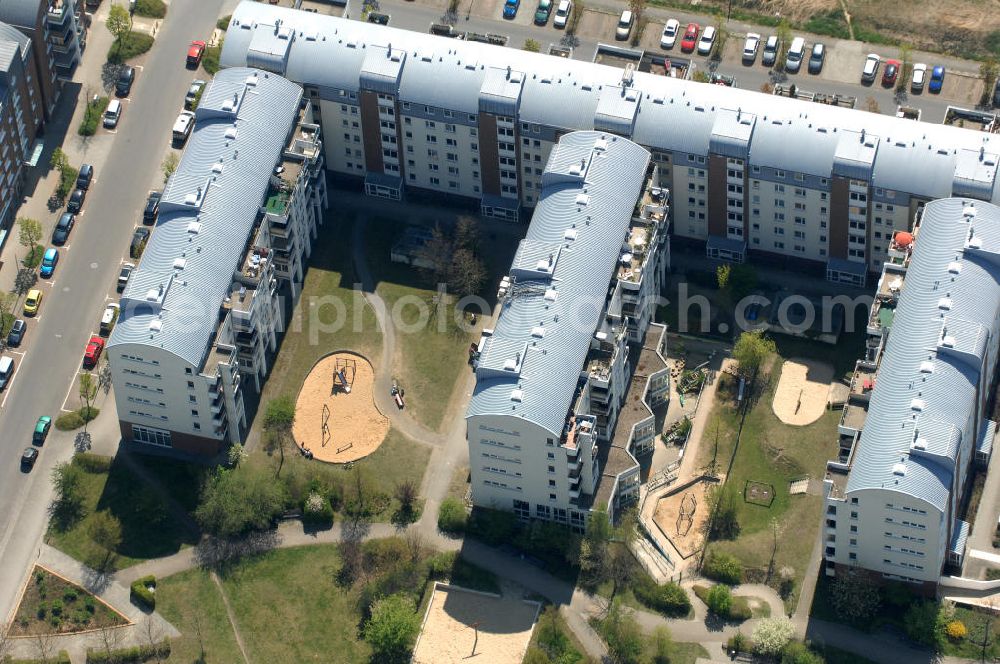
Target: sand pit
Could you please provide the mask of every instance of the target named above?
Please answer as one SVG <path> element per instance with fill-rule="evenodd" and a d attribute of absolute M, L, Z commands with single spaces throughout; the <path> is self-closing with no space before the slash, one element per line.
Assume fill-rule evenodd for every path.
<path fill-rule="evenodd" d="M 800 358 L 791 358 L 783 363 L 781 374 L 774 394 L 773 409 L 776 416 L 784 423 L 798 426 L 810 424 L 822 416 L 827 407 L 833 375 L 833 367 L 828 363 Z"/>
<path fill-rule="evenodd" d="M 443 664 L 463 662 L 471 657 L 475 642 L 476 661 L 492 664 L 520 664 L 525 655 L 540 607 L 538 603 L 510 596 L 501 597 L 436 583 L 414 651 L 412 662 L 416 664 Z M 479 621 L 477 643 L 475 630 L 471 625 Z"/>
<path fill-rule="evenodd" d="M 704 543 L 704 527 L 710 515 L 708 506 L 707 493 L 711 487 L 717 485 L 718 481 L 700 480 L 686 487 L 676 489 L 669 495 L 659 498 L 653 517 L 654 522 L 682 556 L 686 558 L 701 550 Z M 683 507 L 684 517 L 679 519 Z"/>
<path fill-rule="evenodd" d="M 372 453 L 384 440 L 389 430 L 389 420 L 374 406 L 374 372 L 370 363 L 360 355 L 341 351 L 327 356 L 318 361 L 308 375 L 297 398 L 293 434 L 296 443 L 312 452 L 315 459 L 332 463 L 344 463 L 362 458 Z M 342 369 L 351 391 L 346 391 L 334 373 Z"/>

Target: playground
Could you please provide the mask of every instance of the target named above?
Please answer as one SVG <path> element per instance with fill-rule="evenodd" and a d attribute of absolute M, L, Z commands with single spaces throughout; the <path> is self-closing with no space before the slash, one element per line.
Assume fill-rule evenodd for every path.
<path fill-rule="evenodd" d="M 436 583 L 413 654 L 412 663 L 417 664 L 441 664 L 458 663 L 470 659 L 496 664 L 520 664 L 524 658 L 540 608 L 537 602 L 524 600 L 514 594 L 501 596 Z"/>
<path fill-rule="evenodd" d="M 773 412 L 785 424 L 801 426 L 813 423 L 823 415 L 827 407 L 834 370 L 832 366 L 825 362 L 800 358 L 790 358 L 783 363 L 780 377 L 773 397 Z"/>
<path fill-rule="evenodd" d="M 354 353 L 338 352 L 326 356 L 317 361 L 306 378 L 297 398 L 293 434 L 294 439 L 303 452 L 315 459 L 331 463 L 345 463 L 366 457 L 379 447 L 389 431 L 389 421 L 376 407 L 374 401 L 374 369 L 367 359 Z"/>
<path fill-rule="evenodd" d="M 674 490 L 658 500 L 653 517 L 654 522 L 682 556 L 687 558 L 701 550 L 704 544 L 705 525 L 710 515 L 710 510 L 707 495 L 710 488 L 717 485 L 719 481 L 702 478 L 689 483 Z"/>

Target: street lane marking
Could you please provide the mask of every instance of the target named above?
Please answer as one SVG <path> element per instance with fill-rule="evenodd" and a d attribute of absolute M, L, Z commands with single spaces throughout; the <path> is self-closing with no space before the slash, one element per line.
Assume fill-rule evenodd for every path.
<path fill-rule="evenodd" d="M 4 407 L 7 399 L 10 395 L 12 391 L 15 382 L 20 372 L 16 368 L 14 374 L 9 383 L 7 384 L 3 399 L 0 403 L 0 408 Z"/>
<path fill-rule="evenodd" d="M 83 372 L 79 369 L 72 375 L 71 383 L 68 390 L 65 398 L 60 409 L 63 412 L 75 412 L 71 409 L 67 409 L 65 406 L 69 399 L 76 384 L 77 376 Z"/>

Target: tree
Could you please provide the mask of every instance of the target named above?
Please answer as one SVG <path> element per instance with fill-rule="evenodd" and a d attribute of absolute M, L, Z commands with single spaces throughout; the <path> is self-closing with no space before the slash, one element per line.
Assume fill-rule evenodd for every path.
<path fill-rule="evenodd" d="M 84 515 L 84 505 L 85 497 L 83 489 L 83 470 L 74 463 L 65 462 L 53 468 L 52 479 L 56 494 L 51 510 L 57 528 L 65 530 Z"/>
<path fill-rule="evenodd" d="M 539 42 L 533 39 L 525 39 L 522 49 L 529 52 L 540 52 L 541 46 Z"/>
<path fill-rule="evenodd" d="M 271 527 L 284 508 L 286 498 L 284 485 L 268 473 L 243 467 L 233 470 L 219 469 L 206 484 L 201 503 L 195 511 L 195 517 L 204 530 L 210 534 L 223 538 L 230 538 Z"/>
<path fill-rule="evenodd" d="M 50 159 L 50 167 L 62 173 L 70 166 L 69 158 L 61 148 L 58 147 L 54 149 Z"/>
<path fill-rule="evenodd" d="M 991 98 L 1000 70 L 1000 65 L 995 57 L 989 56 L 980 66 L 980 75 L 984 81 L 984 86 L 983 95 L 980 101 L 981 105 L 988 106 L 991 104 Z"/>
<path fill-rule="evenodd" d="M 793 641 L 787 644 L 787 645 L 782 653 L 781 664 L 824 664 L 824 660 L 821 656 L 814 653 L 803 643 L 798 641 Z"/>
<path fill-rule="evenodd" d="M 246 459 L 248 455 L 243 444 L 235 443 L 229 448 L 228 455 L 228 462 L 231 467 L 235 468 Z"/>
<path fill-rule="evenodd" d="M 115 41 L 116 49 L 120 52 L 127 42 L 130 33 L 132 28 L 132 19 L 126 8 L 119 4 L 112 4 L 110 10 L 106 24 Z"/>
<path fill-rule="evenodd" d="M 776 35 L 779 41 L 778 49 L 772 69 L 776 72 L 783 72 L 788 48 L 792 40 L 792 33 L 790 25 L 787 19 L 782 19 L 776 29 Z"/>
<path fill-rule="evenodd" d="M 143 625 L 142 636 L 145 645 L 148 647 L 153 659 L 157 662 L 163 662 L 166 655 L 163 647 L 165 639 L 164 633 L 159 624 L 154 621 L 152 616 L 148 616 Z"/>
<path fill-rule="evenodd" d="M 83 415 L 84 427 L 84 432 L 87 432 L 87 424 L 94 416 L 92 408 L 93 401 L 96 397 L 98 388 L 97 383 L 94 379 L 92 374 L 88 371 L 80 374 L 79 391 L 79 396 L 82 403 L 84 411 Z"/>
<path fill-rule="evenodd" d="M 394 594 L 375 602 L 372 607 L 371 616 L 364 626 L 363 630 L 364 638 L 374 650 L 375 660 L 381 662 L 407 662 L 420 627 L 420 619 L 410 598 L 402 594 Z"/>
<path fill-rule="evenodd" d="M 629 0 L 628 6 L 633 15 L 633 23 L 637 25 L 640 23 L 646 4 L 646 0 Z"/>
<path fill-rule="evenodd" d="M 454 251 L 449 268 L 449 275 L 448 284 L 453 293 L 463 296 L 476 294 L 482 287 L 486 279 L 486 269 L 483 261 L 467 248 L 459 248 Z"/>
<path fill-rule="evenodd" d="M 722 263 L 716 267 L 716 276 L 717 286 L 720 291 L 726 291 L 729 285 L 732 268 L 729 263 Z"/>
<path fill-rule="evenodd" d="M 263 426 L 265 434 L 265 450 L 272 455 L 276 450 L 279 454 L 279 463 L 275 475 L 279 477 L 285 460 L 285 450 L 292 439 L 292 428 L 295 417 L 295 402 L 289 395 L 282 395 L 269 401 L 266 407 Z"/>
<path fill-rule="evenodd" d="M 623 608 L 618 599 L 612 599 L 607 615 L 601 623 L 601 632 L 607 645 L 610 658 L 615 664 L 638 664 L 643 651 L 644 641 L 642 632 L 632 612 Z"/>
<path fill-rule="evenodd" d="M 39 243 L 43 233 L 42 227 L 39 221 L 25 217 L 20 217 L 17 221 L 19 232 L 19 244 L 23 247 L 28 250 L 28 255 L 25 259 L 26 266 Z"/>
<path fill-rule="evenodd" d="M 412 522 L 414 516 L 416 511 L 416 502 L 418 495 L 418 491 L 417 487 L 412 481 L 406 480 L 396 485 L 395 490 L 395 495 L 400 504 L 399 511 L 399 521 L 405 524 Z"/>
<path fill-rule="evenodd" d="M 732 356 L 738 362 L 738 374 L 750 384 L 754 382 L 763 363 L 770 355 L 776 352 L 775 342 L 770 338 L 765 336 L 761 330 L 742 332 L 733 348 Z"/>
<path fill-rule="evenodd" d="M 842 574 L 838 574 L 831 586 L 831 603 L 840 618 L 858 624 L 863 623 L 873 617 L 877 612 L 881 602 L 879 589 L 864 574 L 854 568 Z"/>
<path fill-rule="evenodd" d="M 768 95 L 773 94 L 774 90 L 774 86 L 769 82 L 764 82 L 760 87 L 761 92 Z"/>
<path fill-rule="evenodd" d="M 609 552 L 607 548 L 613 533 L 613 528 L 606 510 L 603 506 L 599 506 L 592 514 L 587 526 L 584 537 L 581 543 L 580 562 L 582 584 L 592 588 L 597 586 L 607 579 Z"/>
<path fill-rule="evenodd" d="M 164 176 L 164 185 L 168 182 L 173 173 L 175 172 L 179 162 L 177 154 L 171 151 L 167 154 L 160 166 Z"/>
<path fill-rule="evenodd" d="M 935 646 L 935 635 L 938 618 L 938 606 L 936 602 L 924 600 L 911 603 L 904 616 L 903 627 L 908 637 L 917 643 L 927 646 Z"/>
<path fill-rule="evenodd" d="M 88 529 L 88 535 L 97 548 L 95 555 L 90 562 L 92 567 L 101 572 L 109 571 L 111 564 L 114 560 L 117 548 L 122 542 L 122 527 L 120 521 L 107 510 L 103 510 L 93 514 L 89 520 Z"/>
<path fill-rule="evenodd" d="M 716 35 L 710 56 L 712 60 L 717 61 L 721 60 L 723 56 L 724 50 L 730 35 L 724 18 L 721 13 L 715 16 Z"/>
<path fill-rule="evenodd" d="M 909 81 L 912 68 L 912 46 L 905 43 L 900 45 L 899 50 L 899 58 L 901 65 L 897 78 L 895 89 L 897 94 L 905 92 Z"/>
<path fill-rule="evenodd" d="M 782 617 L 762 618 L 753 630 L 751 636 L 754 652 L 765 657 L 774 657 L 781 653 L 794 634 L 794 627 L 790 621 Z"/>
<path fill-rule="evenodd" d="M 672 636 L 668 628 L 662 625 L 655 628 L 652 637 L 652 654 L 651 658 L 652 664 L 670 664 L 672 660 L 673 649 L 674 647 Z"/>
<path fill-rule="evenodd" d="M 425 267 L 420 268 L 426 279 L 433 284 L 447 283 L 451 263 L 453 244 L 452 240 L 438 224 L 431 230 L 431 236 L 419 250 L 418 255 Z"/>
<path fill-rule="evenodd" d="M 715 585 L 710 588 L 706 596 L 706 604 L 711 612 L 720 617 L 725 618 L 729 616 L 730 611 L 732 604 L 732 595 L 729 586 L 720 583 Z"/>
<path fill-rule="evenodd" d="M 702 573 L 708 578 L 730 585 L 738 585 L 742 580 L 742 576 L 743 570 L 740 561 L 730 554 L 718 552 L 713 550 L 708 556 L 702 568 Z"/>

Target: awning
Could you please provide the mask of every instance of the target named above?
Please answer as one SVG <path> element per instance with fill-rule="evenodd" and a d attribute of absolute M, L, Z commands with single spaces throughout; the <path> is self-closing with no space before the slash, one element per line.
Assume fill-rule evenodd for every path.
<path fill-rule="evenodd" d="M 715 235 L 709 235 L 707 241 L 707 249 L 716 249 L 729 252 L 733 254 L 741 254 L 746 252 L 746 244 L 745 240 L 741 240 Z"/>
<path fill-rule="evenodd" d="M 375 186 L 380 186 L 399 191 L 402 187 L 403 182 L 400 177 L 383 173 L 369 171 L 371 172 L 366 173 L 365 180 L 366 185 L 371 184 Z"/>
<path fill-rule="evenodd" d="M 36 138 L 32 146 L 29 157 L 26 162 L 29 167 L 36 167 L 44 150 L 44 141 L 40 138 Z"/>
<path fill-rule="evenodd" d="M 949 552 L 954 554 L 960 557 L 964 555 L 970 530 L 969 523 L 956 518 L 952 532 L 951 540 L 949 544 Z"/>
<path fill-rule="evenodd" d="M 857 262 L 836 258 L 830 258 L 827 264 L 827 270 L 861 276 L 865 276 L 867 271 L 866 264 L 862 262 Z"/>
<path fill-rule="evenodd" d="M 976 447 L 976 452 L 988 456 L 991 455 L 993 440 L 996 434 L 996 430 L 997 426 L 996 422 L 987 419 L 983 421 Z"/>
<path fill-rule="evenodd" d="M 510 210 L 517 211 L 520 209 L 520 204 L 517 198 L 510 198 L 489 194 L 483 194 L 481 202 L 482 206 L 485 206 Z"/>

